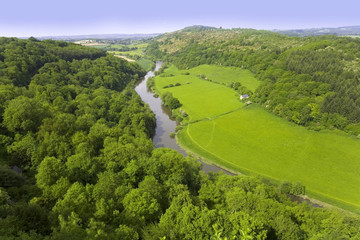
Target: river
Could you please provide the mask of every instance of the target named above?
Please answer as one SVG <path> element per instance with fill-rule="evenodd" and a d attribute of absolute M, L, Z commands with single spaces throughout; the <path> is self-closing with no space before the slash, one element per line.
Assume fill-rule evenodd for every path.
<path fill-rule="evenodd" d="M 175 139 L 170 137 L 170 133 L 175 132 L 175 128 L 177 124 L 174 120 L 170 119 L 171 114 L 171 110 L 163 106 L 160 97 L 157 98 L 153 97 L 154 93 L 150 91 L 147 87 L 146 83 L 149 78 L 155 76 L 154 72 L 160 69 L 162 62 L 157 62 L 154 71 L 149 71 L 141 82 L 136 86 L 135 90 L 140 96 L 143 101 L 148 104 L 151 110 L 155 113 L 156 117 L 156 123 L 155 136 L 152 138 L 156 148 L 160 148 L 161 147 L 173 149 L 177 151 L 181 154 L 186 157 L 187 153 L 179 147 Z M 222 171 L 229 175 L 235 175 L 219 167 L 205 163 L 198 159 L 202 164 L 202 169 L 205 173 Z M 291 200 L 299 203 L 305 200 L 307 204 L 313 207 L 320 208 L 322 207 L 317 204 L 313 203 L 307 199 L 302 198 L 298 196 L 290 196 Z"/>
<path fill-rule="evenodd" d="M 155 136 L 152 138 L 156 148 L 160 148 L 161 147 L 173 149 L 177 151 L 184 156 L 187 156 L 187 153 L 178 146 L 175 139 L 170 137 L 170 133 L 175 132 L 175 128 L 177 124 L 174 120 L 170 119 L 171 111 L 167 108 L 163 106 L 160 98 L 154 98 L 154 93 L 148 90 L 146 83 L 149 78 L 155 76 L 154 72 L 160 69 L 162 62 L 157 62 L 154 71 L 149 71 L 141 82 L 136 86 L 135 90 L 140 96 L 143 101 L 148 104 L 150 108 L 156 116 L 156 123 Z M 218 167 L 213 165 L 210 165 L 199 160 L 202 164 L 202 170 L 206 172 L 215 172 L 222 171 L 227 174 L 234 175 L 229 172 Z"/>

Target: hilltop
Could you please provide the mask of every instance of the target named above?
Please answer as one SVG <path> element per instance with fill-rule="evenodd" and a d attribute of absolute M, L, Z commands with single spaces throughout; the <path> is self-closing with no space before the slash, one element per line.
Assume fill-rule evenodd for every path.
<path fill-rule="evenodd" d="M 359 79 L 360 74 L 358 70 L 360 65 L 360 40 L 355 38 L 337 37 L 333 35 L 302 38 L 289 36 L 269 31 L 246 29 L 215 29 L 211 28 L 194 31 L 182 30 L 157 36 L 148 46 L 146 53 L 156 59 L 161 59 L 172 63 L 181 69 L 192 68 L 202 64 L 211 64 L 249 69 L 262 83 L 254 93 L 254 100 L 262 105 L 272 112 L 300 125 L 306 126 L 313 129 L 330 128 L 337 128 L 355 135 L 360 134 L 360 101 L 360 94 L 356 89 L 360 88 Z"/>
<path fill-rule="evenodd" d="M 345 36 L 359 36 L 360 34 L 360 26 L 342 26 L 344 27 L 328 28 L 320 28 L 300 29 L 279 30 L 272 30 L 275 32 L 291 36 L 298 36 L 302 37 L 309 36 L 332 35 Z"/>

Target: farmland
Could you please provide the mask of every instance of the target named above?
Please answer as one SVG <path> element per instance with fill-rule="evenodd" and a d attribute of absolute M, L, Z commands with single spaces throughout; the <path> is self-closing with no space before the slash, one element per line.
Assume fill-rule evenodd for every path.
<path fill-rule="evenodd" d="M 183 104 L 181 108 L 187 112 L 189 116 L 183 120 L 183 129 L 177 133 L 178 140 L 181 145 L 192 152 L 216 164 L 238 172 L 265 176 L 277 182 L 287 181 L 302 182 L 306 187 L 307 195 L 359 213 L 360 203 L 360 178 L 358 173 L 360 169 L 360 142 L 357 138 L 338 131 L 311 131 L 269 113 L 261 107 L 255 104 L 248 106 L 239 101 L 239 93 L 223 84 L 233 81 L 234 76 L 241 76 L 241 83 L 253 91 L 258 83 L 246 70 L 207 65 L 202 65 L 194 69 L 178 71 L 175 66 L 170 66 L 164 73 L 155 79 L 155 87 L 160 94 L 169 91 Z M 198 77 L 200 73 L 217 82 L 218 83 L 207 81 Z M 174 85 L 179 82 L 178 86 L 164 88 L 164 86 Z"/>
<path fill-rule="evenodd" d="M 152 69 L 154 65 L 152 61 L 148 59 L 144 58 L 143 54 L 145 49 L 149 45 L 146 42 L 138 40 L 124 40 L 123 44 L 119 43 L 115 44 L 104 41 L 98 40 L 83 40 L 76 43 L 86 46 L 96 48 L 104 50 L 110 54 L 114 55 L 114 56 L 122 58 L 128 61 L 136 61 L 144 70 L 148 71 Z"/>

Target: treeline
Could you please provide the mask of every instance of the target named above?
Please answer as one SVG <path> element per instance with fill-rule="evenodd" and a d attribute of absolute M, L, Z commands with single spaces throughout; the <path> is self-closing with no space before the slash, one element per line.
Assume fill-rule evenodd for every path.
<path fill-rule="evenodd" d="M 143 102 L 133 89 L 135 81 L 145 74 L 137 65 L 111 56 L 104 57 L 68 60 L 55 56 L 41 64 L 23 82 L 4 74 L 0 76 L 0 112 L 1 116 L 0 139 L 0 239 L 9 239 L 187 239 L 287 239 L 360 239 L 360 220 L 358 216 L 343 212 L 314 208 L 307 205 L 291 202 L 284 193 L 303 194 L 302 185 L 286 183 L 279 188 L 259 178 L 243 176 L 229 176 L 222 174 L 206 174 L 200 170 L 200 163 L 189 157 L 185 158 L 174 150 L 154 148 L 151 138 L 155 128 L 155 116 Z M 18 47 L 23 54 L 28 47 L 31 53 L 24 55 L 24 59 L 41 58 L 42 53 L 34 53 L 27 44 L 33 40 L 1 39 L 11 45 L 21 43 Z M 9 60 L 1 58 L 2 73 L 7 73 L 12 65 L 5 65 Z M 15 64 L 23 64 L 21 58 L 10 61 Z M 28 73 L 26 67 L 16 73 L 24 77 L 21 71 Z M 1 45 L 2 53 L 7 52 L 7 45 Z M 87 52 L 89 48 L 77 47 L 79 51 Z"/>
<path fill-rule="evenodd" d="M 330 36 L 312 37 L 304 38 L 290 37 L 271 32 L 242 29 L 225 30 L 221 29 L 191 31 L 179 31 L 157 37 L 148 47 L 147 53 L 155 58 L 171 62 L 183 69 L 191 68 L 203 64 L 214 64 L 246 68 L 252 71 L 263 83 L 257 90 L 253 99 L 272 112 L 298 124 L 317 130 L 324 128 L 337 128 L 355 135 L 360 134 L 360 93 L 359 71 L 360 39 Z"/>

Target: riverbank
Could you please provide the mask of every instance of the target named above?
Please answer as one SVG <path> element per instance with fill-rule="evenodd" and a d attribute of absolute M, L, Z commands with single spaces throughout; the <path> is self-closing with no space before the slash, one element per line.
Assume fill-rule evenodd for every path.
<path fill-rule="evenodd" d="M 256 103 L 226 115 L 221 114 L 238 108 L 242 105 L 234 91 L 224 85 L 207 81 L 191 74 L 191 69 L 182 71 L 170 66 L 163 74 L 155 78 L 155 87 L 160 95 L 166 92 L 172 93 L 182 104 L 182 109 L 189 115 L 183 119 L 184 124 L 182 130 L 178 132 L 177 140 L 185 149 L 189 149 L 197 155 L 233 172 L 263 176 L 279 183 L 285 181 L 302 182 L 310 196 L 354 212 L 359 212 L 360 184 L 359 170 L 360 143 L 357 139 L 340 132 L 330 131 L 311 131 L 280 118 L 268 112 Z M 189 121 L 194 123 L 185 126 Z M 217 118 L 213 116 L 222 116 Z"/>
<path fill-rule="evenodd" d="M 149 105 L 150 109 L 154 112 L 156 119 L 156 125 L 155 134 L 153 138 L 154 143 L 156 148 L 160 148 L 163 147 L 173 149 L 177 151 L 184 156 L 187 156 L 187 153 L 180 148 L 176 141 L 176 139 L 171 137 L 170 134 L 175 132 L 175 129 L 177 125 L 176 121 L 171 119 L 171 110 L 163 106 L 160 97 L 154 97 L 154 93 L 148 89 L 147 84 L 148 79 L 155 76 L 155 72 L 159 70 L 162 66 L 162 62 L 156 62 L 154 71 L 149 71 L 141 82 L 139 82 L 135 88 L 135 90 L 139 95 L 144 102 Z M 202 170 L 207 173 L 212 172 L 224 171 L 226 174 L 233 175 L 229 172 L 219 167 L 200 161 L 202 164 Z"/>

